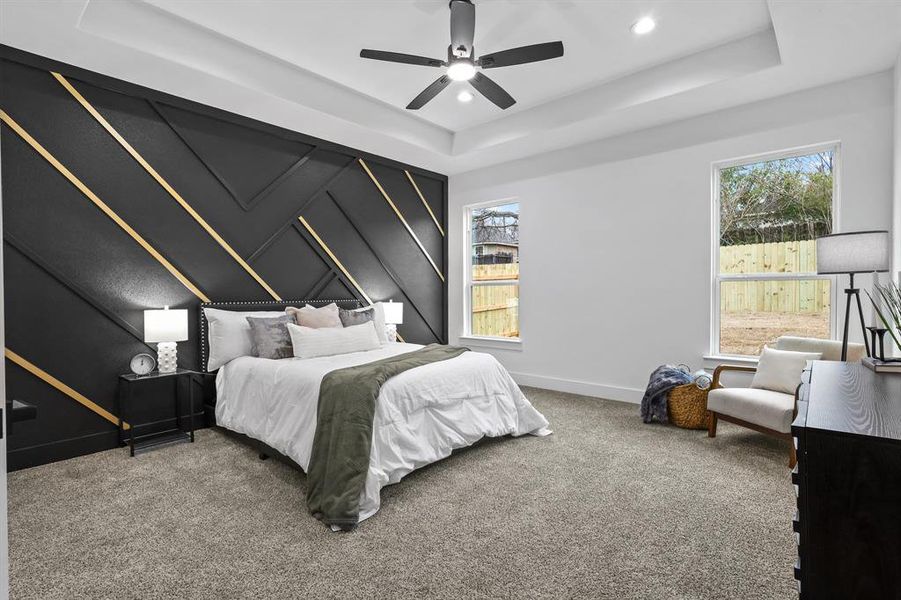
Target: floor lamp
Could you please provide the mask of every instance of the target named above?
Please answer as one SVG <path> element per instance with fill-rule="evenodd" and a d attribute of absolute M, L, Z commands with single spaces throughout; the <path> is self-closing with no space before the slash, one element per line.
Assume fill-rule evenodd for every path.
<path fill-rule="evenodd" d="M 888 231 L 862 231 L 827 235 L 816 239 L 817 255 L 817 274 L 847 274 L 851 277 L 849 287 L 845 289 L 846 301 L 842 351 L 841 360 L 846 361 L 847 355 L 851 304 L 853 296 L 856 303 L 867 356 L 872 356 L 866 333 L 866 329 L 860 297 L 860 290 L 854 286 L 854 276 L 858 273 L 868 273 L 885 272 L 889 270 L 889 256 L 890 244 Z"/>

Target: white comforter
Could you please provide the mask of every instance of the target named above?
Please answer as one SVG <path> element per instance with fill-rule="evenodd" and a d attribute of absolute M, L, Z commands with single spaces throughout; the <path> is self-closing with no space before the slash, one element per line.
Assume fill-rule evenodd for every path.
<path fill-rule="evenodd" d="M 504 367 L 490 354 L 467 352 L 457 357 L 415 368 L 393 377 L 382 386 L 374 419 L 370 465 L 360 504 L 360 521 L 376 514 L 380 505 L 380 488 L 396 482 L 415 469 L 447 457 L 454 449 L 469 446 L 485 436 L 549 435 L 548 421 L 529 403 Z M 416 344 L 389 343 L 376 350 L 322 358 L 273 360 L 248 357 L 236 358 L 220 369 L 216 381 L 217 391 L 216 420 L 218 425 L 259 440 L 291 458 L 307 471 L 316 427 L 319 390 L 323 375 L 333 370 L 366 363 L 422 348 Z"/>

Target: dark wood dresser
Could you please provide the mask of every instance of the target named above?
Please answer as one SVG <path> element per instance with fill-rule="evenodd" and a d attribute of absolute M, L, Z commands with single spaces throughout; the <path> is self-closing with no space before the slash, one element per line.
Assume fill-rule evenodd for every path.
<path fill-rule="evenodd" d="M 794 568 L 801 599 L 876 599 L 901 600 L 901 375 L 875 373 L 860 364 L 817 361 L 809 364 L 799 391 L 798 414 L 791 428 L 799 460 L 791 475 L 798 500 L 793 522 L 799 556 Z"/>

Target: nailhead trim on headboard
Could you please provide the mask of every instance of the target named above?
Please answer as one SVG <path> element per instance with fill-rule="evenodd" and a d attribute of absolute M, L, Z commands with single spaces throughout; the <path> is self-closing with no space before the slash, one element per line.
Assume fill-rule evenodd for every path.
<path fill-rule="evenodd" d="M 226 308 L 232 306 L 244 306 L 251 307 L 257 305 L 270 306 L 274 308 L 291 306 L 296 305 L 301 306 L 306 304 L 315 305 L 325 305 L 334 303 L 344 307 L 351 305 L 355 308 L 360 308 L 364 305 L 360 300 L 352 299 L 319 299 L 315 300 L 286 300 L 278 301 L 274 300 L 254 301 L 228 301 L 201 303 L 199 308 L 200 318 L 200 328 L 201 370 L 207 373 L 207 352 L 208 344 L 207 322 L 204 311 L 205 308 Z"/>

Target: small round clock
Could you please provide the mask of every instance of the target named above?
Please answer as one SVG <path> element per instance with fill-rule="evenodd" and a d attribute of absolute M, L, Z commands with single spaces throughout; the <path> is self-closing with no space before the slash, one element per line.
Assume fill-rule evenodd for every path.
<path fill-rule="evenodd" d="M 156 361 L 150 354 L 144 353 L 140 353 L 133 357 L 130 362 L 130 368 L 133 373 L 139 376 L 144 376 L 152 372 L 156 365 Z"/>

